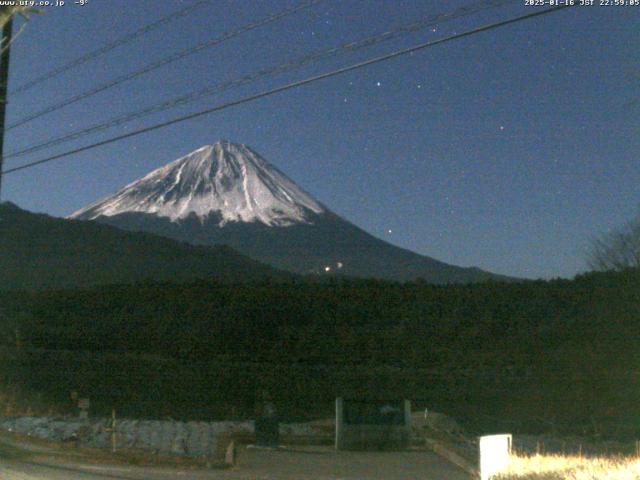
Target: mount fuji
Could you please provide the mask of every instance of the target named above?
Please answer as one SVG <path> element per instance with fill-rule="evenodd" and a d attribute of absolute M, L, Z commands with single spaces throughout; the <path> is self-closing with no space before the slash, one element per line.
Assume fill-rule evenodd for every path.
<path fill-rule="evenodd" d="M 395 246 L 376 238 L 334 213 L 303 190 L 284 174 L 248 146 L 220 141 L 212 145 L 206 145 L 150 173 L 110 196 L 73 213 L 69 218 L 81 220 L 93 220 L 131 231 L 145 231 L 197 245 L 211 245 L 226 244 L 254 259 L 295 273 L 318 273 L 404 280 L 422 279 L 435 283 L 460 283 L 506 278 L 475 268 L 457 267 Z"/>

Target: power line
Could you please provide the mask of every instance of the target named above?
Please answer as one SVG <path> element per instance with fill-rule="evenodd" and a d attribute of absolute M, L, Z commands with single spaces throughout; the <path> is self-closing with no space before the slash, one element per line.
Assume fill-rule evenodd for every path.
<path fill-rule="evenodd" d="M 254 72 L 234 80 L 226 81 L 161 103 L 141 110 L 130 112 L 101 123 L 95 124 L 20 150 L 8 153 L 4 158 L 13 158 L 22 156 L 73 140 L 142 118 L 149 115 L 184 105 L 210 95 L 221 92 L 256 81 L 268 76 L 289 72 L 314 62 L 334 56 L 344 52 L 351 52 L 397 38 L 401 35 L 416 32 L 431 26 L 467 16 L 482 11 L 499 7 L 511 2 L 511 0 L 497 0 L 485 1 L 461 7 L 450 13 L 432 15 L 419 21 L 399 26 L 385 32 L 356 41 L 344 43 L 336 47 L 317 51 L 294 60 Z"/>
<path fill-rule="evenodd" d="M 321 80 L 326 79 L 415 52 L 437 45 L 529 19 L 565 9 L 574 6 L 568 4 L 534 12 L 509 19 L 489 24 L 467 31 L 420 44 L 334 70 L 245 97 L 190 114 L 101 141 L 19 166 L 5 171 L 5 175 L 63 158 L 132 137 L 216 112 L 273 95 Z"/>
<path fill-rule="evenodd" d="M 19 86 L 11 91 L 10 94 L 14 95 L 22 93 L 42 83 L 58 76 L 70 70 L 99 57 L 121 46 L 131 42 L 165 25 L 178 18 L 183 17 L 200 7 L 212 1 L 210 0 L 200 0 L 193 4 L 185 7 L 141 28 L 130 34 L 121 37 L 97 49 L 87 53 L 47 72 Z"/>
<path fill-rule="evenodd" d="M 74 96 L 29 115 L 7 126 L 5 130 L 10 130 L 65 107 L 128 81 L 139 77 L 166 65 L 196 53 L 202 50 L 219 44 L 247 32 L 276 21 L 293 14 L 301 10 L 311 7 L 326 0 L 311 0 L 292 8 L 287 9 L 258 21 L 253 22 L 234 30 L 225 33 L 221 36 L 201 43 L 193 47 L 188 48 L 152 63 L 139 70 L 120 76 L 106 83 Z"/>

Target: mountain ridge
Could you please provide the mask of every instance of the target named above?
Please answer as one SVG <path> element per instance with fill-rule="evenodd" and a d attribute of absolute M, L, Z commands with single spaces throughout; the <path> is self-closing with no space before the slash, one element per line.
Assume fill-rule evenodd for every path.
<path fill-rule="evenodd" d="M 145 232 L 132 233 L 100 223 L 63 219 L 29 212 L 9 203 L 0 203 L 0 290 L 74 288 L 110 284 L 127 284 L 147 281 L 180 283 L 201 280 L 214 280 L 226 282 L 245 282 L 270 278 L 292 278 L 292 274 L 278 270 L 241 255 L 226 245 L 210 246 L 197 246 Z"/>

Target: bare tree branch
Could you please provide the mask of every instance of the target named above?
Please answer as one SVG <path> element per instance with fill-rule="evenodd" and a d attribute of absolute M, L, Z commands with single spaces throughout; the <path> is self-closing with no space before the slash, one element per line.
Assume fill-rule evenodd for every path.
<path fill-rule="evenodd" d="M 20 27 L 17 33 L 13 34 L 11 38 L 12 39 L 2 38 L 0 40 L 0 55 L 15 42 L 18 37 L 22 34 L 28 22 L 24 22 Z"/>
<path fill-rule="evenodd" d="M 637 217 L 618 228 L 597 238 L 592 241 L 587 262 L 592 269 L 604 271 L 611 270 L 623 270 L 629 268 L 640 268 L 640 213 Z"/>
<path fill-rule="evenodd" d="M 0 9 L 0 29 L 2 29 L 7 22 L 15 15 L 20 15 L 26 20 L 20 27 L 17 33 L 13 34 L 11 39 L 4 38 L 0 38 L 0 55 L 23 33 L 29 19 L 29 14 L 34 13 L 41 13 L 41 11 L 30 7 L 6 6 L 2 6 Z"/>

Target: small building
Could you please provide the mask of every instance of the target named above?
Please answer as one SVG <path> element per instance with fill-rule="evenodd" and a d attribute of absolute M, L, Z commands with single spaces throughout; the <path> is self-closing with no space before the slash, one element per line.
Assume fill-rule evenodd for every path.
<path fill-rule="evenodd" d="M 398 450 L 405 449 L 410 445 L 411 435 L 411 405 L 409 400 L 403 399 L 375 399 L 377 400 L 338 397 L 336 401 L 336 415 L 335 446 L 336 450 Z"/>

